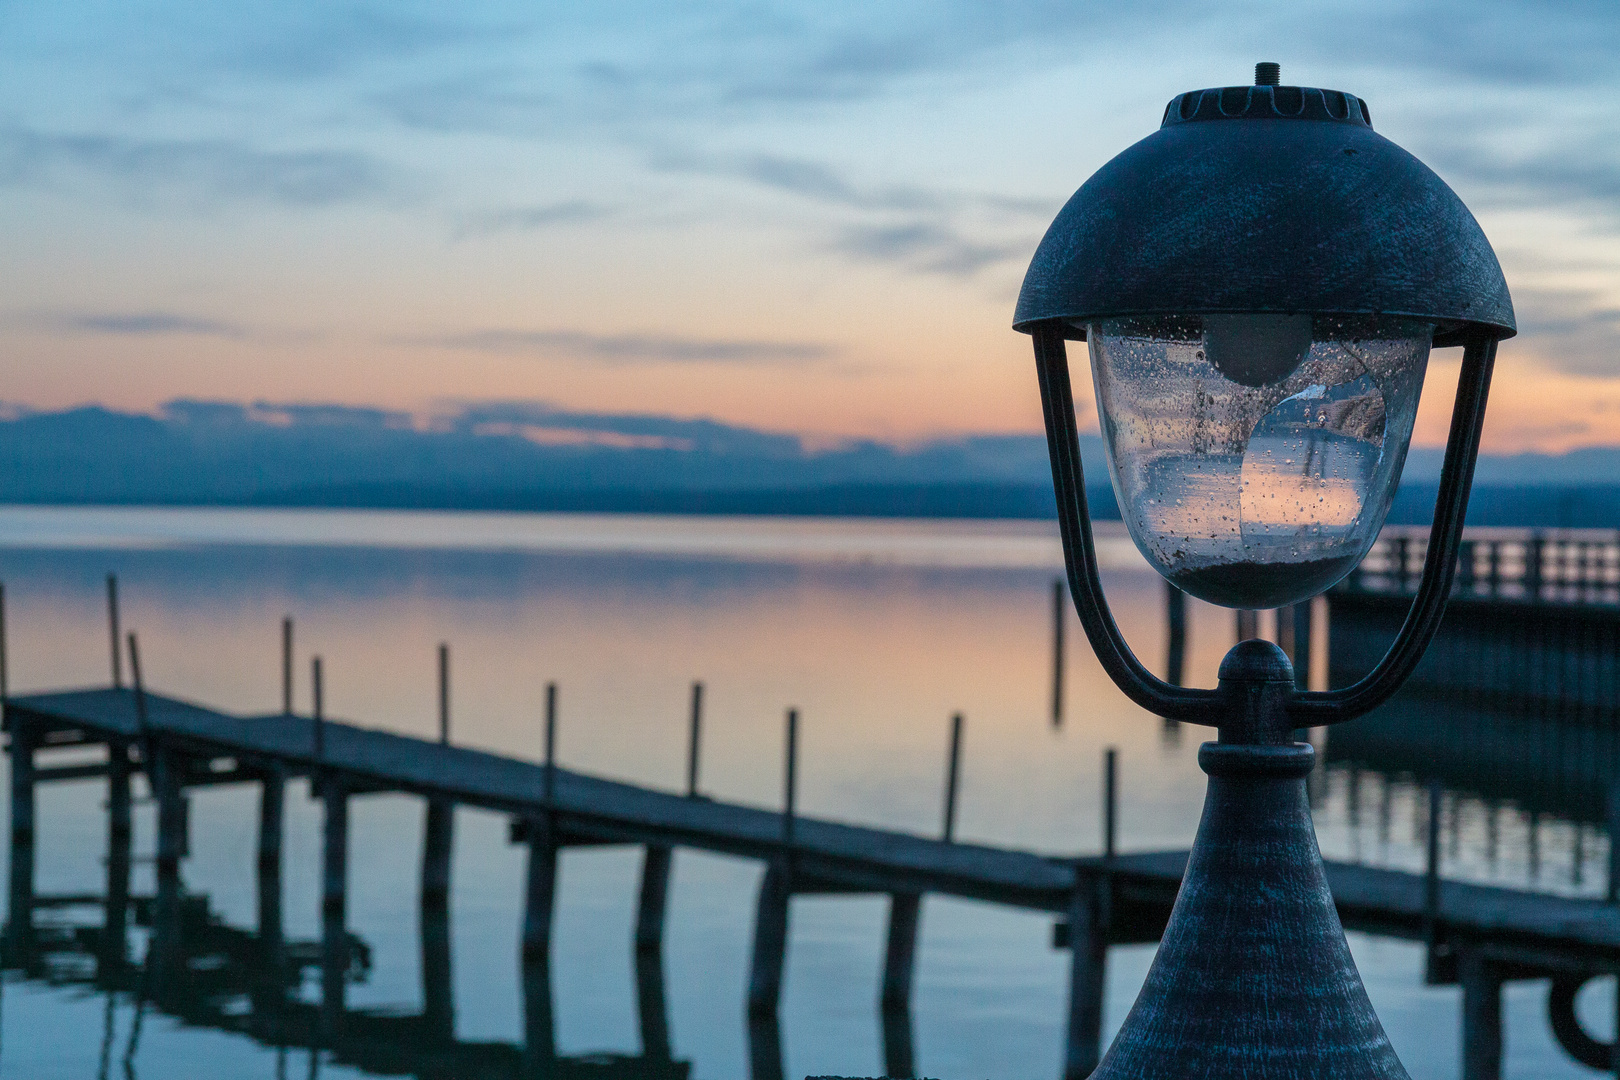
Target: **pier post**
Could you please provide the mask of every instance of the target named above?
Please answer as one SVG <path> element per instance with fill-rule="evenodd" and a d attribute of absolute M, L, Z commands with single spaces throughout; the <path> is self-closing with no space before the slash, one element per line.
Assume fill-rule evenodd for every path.
<path fill-rule="evenodd" d="M 634 946 L 637 953 L 660 951 L 662 947 L 668 887 L 672 860 L 671 847 L 650 844 L 645 847 L 640 887 Z"/>
<path fill-rule="evenodd" d="M 1104 761 L 1103 792 L 1103 842 L 1104 858 L 1112 860 L 1116 854 L 1117 834 L 1117 768 L 1118 752 L 1116 748 L 1110 747 L 1105 750 Z"/>
<path fill-rule="evenodd" d="M 8 710 L 11 799 L 11 834 L 8 923 L 6 967 L 25 967 L 32 955 L 33 933 L 35 839 L 35 799 L 34 756 L 38 738 L 35 724 Z"/>
<path fill-rule="evenodd" d="M 785 1080 L 785 1071 L 782 1055 L 779 1019 L 773 1012 L 750 1015 L 748 1022 L 748 1036 L 750 1067 L 749 1080 Z"/>
<path fill-rule="evenodd" d="M 1315 600 L 1309 599 L 1291 606 L 1292 637 L 1293 647 L 1290 658 L 1294 666 L 1296 686 L 1301 689 L 1308 689 L 1311 670 L 1313 615 Z"/>
<path fill-rule="evenodd" d="M 1102 1054 L 1102 1011 L 1106 982 L 1107 933 L 1105 903 L 1099 883 L 1078 874 L 1068 913 L 1069 943 L 1072 955 L 1068 1010 L 1064 1080 L 1083 1080 L 1096 1069 Z"/>
<path fill-rule="evenodd" d="M 1500 1080 L 1503 1049 L 1502 1008 L 1502 980 L 1494 965 L 1477 948 L 1467 947 L 1459 951 L 1458 972 L 1462 988 L 1462 1047 L 1463 1061 L 1462 1080 Z"/>
<path fill-rule="evenodd" d="M 954 829 L 956 817 L 957 799 L 960 775 L 960 759 L 964 719 L 963 714 L 957 713 L 952 716 L 950 746 L 948 760 L 942 839 L 947 843 L 954 843 Z"/>
<path fill-rule="evenodd" d="M 747 1011 L 754 1017 L 775 1017 L 779 1003 L 786 956 L 790 894 L 789 874 L 785 858 L 772 861 L 768 867 L 760 885 L 758 894 Z"/>
<path fill-rule="evenodd" d="M 521 945 L 522 955 L 525 965 L 537 959 L 549 958 L 556 884 L 558 851 L 553 835 L 554 824 L 549 815 L 528 820 L 526 830 L 529 849 L 528 854 L 525 909 Z"/>
<path fill-rule="evenodd" d="M 638 1018 L 643 1056 L 655 1061 L 666 1062 L 672 1059 L 672 1051 L 667 1012 L 662 953 L 655 949 L 638 949 L 634 957 Z"/>
<path fill-rule="evenodd" d="M 451 885 L 454 830 L 454 803 L 445 798 L 430 798 L 426 801 L 420 891 L 420 904 L 425 923 L 427 913 L 447 910 Z M 447 644 L 440 644 L 438 655 L 438 675 L 439 741 L 443 747 L 449 744 L 450 716 L 449 675 L 449 652 Z"/>
<path fill-rule="evenodd" d="M 127 934 L 131 865 L 132 821 L 131 770 L 128 744 L 110 740 L 108 744 L 108 845 L 106 869 L 106 902 L 103 937 L 99 965 L 103 975 L 110 975 L 122 969 L 127 959 Z"/>
<path fill-rule="evenodd" d="M 704 686 L 701 681 L 693 681 L 691 692 L 690 723 L 687 780 L 687 794 L 691 799 L 699 795 L 699 777 L 702 713 Z"/>
<path fill-rule="evenodd" d="M 1540 602 L 1542 592 L 1544 551 L 1546 542 L 1543 534 L 1538 531 L 1533 533 L 1525 546 L 1524 585 L 1525 599 L 1533 603 Z"/>
<path fill-rule="evenodd" d="M 916 1076 L 914 1061 L 914 1044 L 911 1012 L 907 1010 L 882 1010 L 880 1015 L 885 1067 L 884 1076 L 888 1078 L 911 1078 Z"/>
<path fill-rule="evenodd" d="M 294 659 L 294 625 L 291 616 L 282 619 L 282 714 L 289 716 L 293 714 L 294 673 L 293 669 Z"/>
<path fill-rule="evenodd" d="M 1168 635 L 1167 650 L 1166 680 L 1174 685 L 1182 685 L 1184 678 L 1186 644 L 1187 640 L 1186 615 L 1186 593 L 1166 580 L 1165 585 Z"/>
<path fill-rule="evenodd" d="M 451 937 L 449 911 L 446 907 L 435 909 L 424 908 L 421 913 L 421 935 L 423 1022 L 432 1039 L 444 1042 L 453 1042 L 455 1033 Z"/>
<path fill-rule="evenodd" d="M 1259 637 L 1259 615 L 1258 611 L 1246 609 L 1240 609 L 1235 612 L 1236 636 L 1237 641 L 1244 641 Z"/>
<path fill-rule="evenodd" d="M 283 938 L 282 898 L 282 864 L 286 768 L 277 762 L 266 766 L 260 774 L 259 822 L 257 844 L 257 909 L 259 937 L 270 961 L 275 962 L 279 959 Z"/>
<path fill-rule="evenodd" d="M 1606 886 L 1606 901 L 1611 904 L 1620 903 L 1620 783 L 1612 783 L 1607 792 L 1606 799 L 1606 826 L 1608 837 L 1607 881 Z M 1619 1037 L 1616 1045 L 1620 1045 Z"/>
<path fill-rule="evenodd" d="M 341 778 L 328 774 L 320 777 L 320 796 L 324 806 L 322 897 L 322 983 L 321 1024 L 324 1034 L 334 1034 L 340 1029 L 345 1008 L 346 984 L 350 958 L 350 951 L 346 925 L 346 898 L 348 855 L 348 792 Z"/>
<path fill-rule="evenodd" d="M 921 895 L 916 893 L 893 893 L 890 897 L 887 943 L 879 1008 L 885 1012 L 908 1011 L 911 1004 L 916 948 L 920 919 Z"/>
<path fill-rule="evenodd" d="M 182 887 L 180 864 L 188 845 L 187 799 L 181 781 L 182 761 L 175 751 L 158 742 L 153 753 L 151 780 L 158 813 L 156 845 L 156 899 L 153 923 L 153 948 L 156 952 L 159 990 L 155 996 L 160 1001 L 171 990 L 180 972 L 182 952 Z"/>
<path fill-rule="evenodd" d="M 109 572 L 106 579 L 108 622 L 110 638 L 110 664 L 113 689 L 123 689 L 121 655 L 122 643 L 120 631 L 120 618 L 117 576 Z"/>
<path fill-rule="evenodd" d="M 1053 654 L 1053 674 L 1051 708 L 1051 720 L 1054 727 L 1061 726 L 1063 720 L 1065 649 L 1065 625 L 1066 591 L 1064 581 L 1060 578 L 1054 578 L 1052 584 Z"/>
<path fill-rule="evenodd" d="M 524 1043 L 522 1059 L 522 1074 L 526 1080 L 548 1080 L 555 1073 L 556 1055 L 553 1002 L 549 955 L 544 952 L 522 958 L 520 973 L 524 1015 Z"/>

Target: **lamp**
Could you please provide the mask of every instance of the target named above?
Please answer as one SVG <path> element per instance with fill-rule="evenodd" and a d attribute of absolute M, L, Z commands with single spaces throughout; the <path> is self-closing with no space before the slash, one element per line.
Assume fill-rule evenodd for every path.
<path fill-rule="evenodd" d="M 1367 104 L 1343 92 L 1281 85 L 1277 64 L 1258 64 L 1255 85 L 1190 91 L 1169 102 L 1160 129 L 1109 161 L 1069 200 L 1040 243 L 1022 287 L 1013 326 L 1033 336 L 1068 576 L 1081 623 L 1104 668 L 1130 698 L 1159 716 L 1217 727 L 1218 741 L 1202 745 L 1198 762 L 1210 777 L 1205 807 L 1178 898 L 1142 992 L 1095 1075 L 1106 1079 L 1211 1076 L 1405 1078 L 1354 967 L 1327 885 L 1303 786 L 1315 753 L 1293 730 L 1354 719 L 1387 700 L 1411 673 L 1438 626 L 1452 581 L 1498 340 L 1516 333 L 1511 301 L 1494 252 L 1471 214 L 1447 185 L 1417 159 L 1373 131 Z M 1289 658 L 1271 642 L 1240 641 L 1223 660 L 1216 690 L 1173 686 L 1153 676 L 1125 644 L 1104 599 L 1087 510 L 1066 342 L 1087 341 L 1113 488 L 1132 539 L 1157 572 L 1192 594 L 1224 607 L 1277 607 L 1320 594 L 1357 564 L 1381 530 L 1405 457 L 1431 347 L 1465 349 L 1423 577 L 1399 636 L 1376 668 L 1353 686 L 1322 692 L 1296 691 Z"/>

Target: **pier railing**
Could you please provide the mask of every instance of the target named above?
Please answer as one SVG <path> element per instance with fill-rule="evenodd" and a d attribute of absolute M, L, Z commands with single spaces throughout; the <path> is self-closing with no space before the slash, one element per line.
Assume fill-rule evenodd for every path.
<path fill-rule="evenodd" d="M 1620 605 L 1620 530 L 1532 530 L 1474 529 L 1467 532 L 1459 550 L 1454 596 L 1545 603 Z M 1337 591 L 1406 594 L 1415 592 L 1427 553 L 1427 529 L 1418 527 L 1388 527 L 1359 566 L 1346 578 Z"/>

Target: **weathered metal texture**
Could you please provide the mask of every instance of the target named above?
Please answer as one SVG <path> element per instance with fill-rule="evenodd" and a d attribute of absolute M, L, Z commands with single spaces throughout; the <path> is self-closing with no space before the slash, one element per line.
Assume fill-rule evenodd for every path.
<path fill-rule="evenodd" d="M 1094 1076 L 1098 1078 L 1216 1076 L 1364 1080 L 1407 1077 L 1374 1013 L 1347 947 L 1323 871 L 1303 786 L 1315 755 L 1309 744 L 1257 746 L 1205 743 L 1198 758 L 1211 779 L 1197 840 L 1167 929 L 1140 996 Z"/>
<path fill-rule="evenodd" d="M 1060 211 L 1034 255 L 1019 298 L 1013 326 L 1028 333 L 1039 323 L 1061 320 L 1065 336 L 1084 340 L 1086 320 L 1123 315 L 1264 312 L 1406 315 L 1437 323 L 1436 347 L 1508 337 L 1516 332 L 1511 299 L 1495 255 L 1474 217 L 1444 181 L 1414 156 L 1372 130 L 1366 106 L 1351 94 L 1308 87 L 1254 86 L 1190 91 L 1169 102 L 1161 129 L 1127 149 L 1099 169 Z"/>

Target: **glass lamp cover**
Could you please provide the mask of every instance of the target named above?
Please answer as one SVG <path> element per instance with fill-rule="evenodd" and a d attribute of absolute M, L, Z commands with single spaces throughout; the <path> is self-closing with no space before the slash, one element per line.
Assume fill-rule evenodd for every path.
<path fill-rule="evenodd" d="M 1384 523 L 1409 445 L 1434 329 L 1433 324 L 1390 317 L 1244 314 L 1115 318 L 1087 323 L 1096 394 L 1114 489 L 1131 536 L 1153 567 L 1184 591 L 1220 606 L 1255 609 L 1279 607 L 1315 596 L 1347 574 L 1365 555 Z"/>

